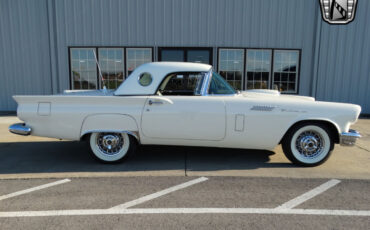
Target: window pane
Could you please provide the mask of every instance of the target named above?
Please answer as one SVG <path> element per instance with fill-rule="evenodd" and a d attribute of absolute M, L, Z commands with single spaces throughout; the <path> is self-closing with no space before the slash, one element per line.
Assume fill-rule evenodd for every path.
<path fill-rule="evenodd" d="M 188 50 L 187 55 L 187 60 L 188 62 L 192 62 L 201 63 L 210 64 L 210 51 L 208 50 Z"/>
<path fill-rule="evenodd" d="M 71 49 L 71 58 L 75 60 L 79 59 L 79 50 L 77 49 Z"/>
<path fill-rule="evenodd" d="M 195 95 L 199 95 L 202 85 L 204 77 L 204 74 L 200 73 L 176 73 L 168 76 L 164 82 L 163 80 L 163 82 L 159 88 L 159 92 L 163 95 L 186 95 L 190 96 Z M 169 79 L 168 81 L 166 80 Z"/>
<path fill-rule="evenodd" d="M 161 61 L 174 61 L 183 62 L 185 61 L 184 56 L 184 50 L 161 50 Z"/>
<path fill-rule="evenodd" d="M 259 49 L 258 50 L 252 49 L 248 49 L 247 52 L 247 68 L 246 68 L 248 79 L 247 85 L 247 89 L 267 89 L 269 88 L 270 80 L 271 58 L 271 50 L 267 50 Z"/>
<path fill-rule="evenodd" d="M 101 68 L 102 74 L 104 81 L 105 86 L 109 89 L 115 89 L 122 83 L 123 79 L 124 66 L 123 63 L 124 63 L 123 56 L 124 49 L 122 48 L 98 48 L 99 56 L 99 63 Z"/>
<path fill-rule="evenodd" d="M 87 63 L 87 70 L 90 71 L 94 71 L 95 68 L 96 70 L 96 62 L 97 61 L 93 60 L 90 59 Z"/>
<path fill-rule="evenodd" d="M 127 58 L 126 62 L 127 68 L 127 76 L 129 76 L 134 70 L 136 68 L 142 64 L 150 62 L 152 62 L 152 49 L 150 48 L 127 48 L 126 51 Z"/>
<path fill-rule="evenodd" d="M 299 51 L 295 50 L 275 50 L 274 53 L 274 71 L 273 88 L 277 89 L 282 92 L 291 93 L 297 93 L 297 81 L 298 71 L 299 55 Z"/>
<path fill-rule="evenodd" d="M 242 49 L 220 49 L 219 52 L 219 66 L 218 64 L 219 69 L 218 70 L 220 75 L 231 85 L 237 89 L 240 90 L 242 89 L 242 82 L 244 82 L 244 50 Z"/>
<path fill-rule="evenodd" d="M 85 49 L 80 49 L 80 59 L 82 60 L 86 60 L 87 58 L 87 50 Z"/>
<path fill-rule="evenodd" d="M 72 89 L 97 89 L 97 72 L 95 59 L 94 54 L 94 48 L 71 48 L 71 54 L 70 59 L 71 65 Z"/>

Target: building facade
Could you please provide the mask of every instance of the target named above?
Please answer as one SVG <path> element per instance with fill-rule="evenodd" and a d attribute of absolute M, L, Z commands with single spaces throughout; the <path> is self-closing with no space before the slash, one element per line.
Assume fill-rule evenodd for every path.
<path fill-rule="evenodd" d="M 365 114 L 370 114 L 370 1 L 359 0 L 355 20 L 347 25 L 330 25 L 323 21 L 318 0 L 0 0 L 0 111 L 14 111 L 17 107 L 11 96 L 17 94 L 56 94 L 68 89 L 97 89 L 102 87 L 95 58 L 99 61 L 102 73 L 107 83 L 108 88 L 116 88 L 140 64 L 153 61 L 184 61 L 209 63 L 234 87 L 241 90 L 256 88 L 277 89 L 284 93 L 312 96 L 320 100 L 355 103 L 361 105 Z"/>

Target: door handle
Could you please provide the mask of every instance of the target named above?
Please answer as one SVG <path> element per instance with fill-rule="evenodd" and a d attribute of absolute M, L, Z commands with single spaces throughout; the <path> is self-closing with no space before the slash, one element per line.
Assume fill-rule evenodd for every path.
<path fill-rule="evenodd" d="M 148 104 L 150 105 L 157 104 L 163 104 L 163 102 L 161 101 L 155 101 L 149 100 Z"/>

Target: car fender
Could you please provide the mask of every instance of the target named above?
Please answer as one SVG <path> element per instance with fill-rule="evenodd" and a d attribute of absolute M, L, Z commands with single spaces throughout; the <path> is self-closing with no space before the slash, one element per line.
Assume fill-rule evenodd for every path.
<path fill-rule="evenodd" d="M 83 121 L 81 128 L 80 134 L 80 138 L 87 134 L 95 132 L 121 132 L 130 134 L 136 138 L 139 142 L 139 131 L 137 123 L 135 119 L 129 115 L 125 114 L 93 114 L 95 115 L 90 115 L 86 117 Z"/>
<path fill-rule="evenodd" d="M 294 126 L 296 124 L 300 122 L 311 121 L 320 121 L 327 122 L 333 125 L 336 129 L 339 135 L 341 129 L 339 125 L 333 120 L 328 118 L 325 118 L 317 116 L 301 116 L 303 117 L 298 117 L 298 118 L 291 121 L 287 126 L 282 134 L 282 137 L 280 138 L 283 138 L 290 128 Z M 280 143 L 282 139 L 281 139 L 279 143 Z"/>

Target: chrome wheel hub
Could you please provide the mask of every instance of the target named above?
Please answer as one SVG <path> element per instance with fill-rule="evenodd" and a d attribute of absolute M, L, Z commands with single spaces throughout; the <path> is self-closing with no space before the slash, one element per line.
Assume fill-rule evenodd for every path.
<path fill-rule="evenodd" d="M 322 151 L 324 146 L 324 140 L 322 136 L 318 133 L 314 131 L 305 131 L 299 135 L 296 141 L 296 147 L 300 154 L 308 158 L 312 158 L 316 157 L 321 154 Z"/>
<path fill-rule="evenodd" d="M 118 153 L 122 148 L 123 144 L 123 138 L 121 134 L 117 133 L 99 133 L 101 134 L 97 135 L 97 142 L 96 142 L 100 150 L 101 151 L 105 154 L 110 155 L 114 155 Z"/>

